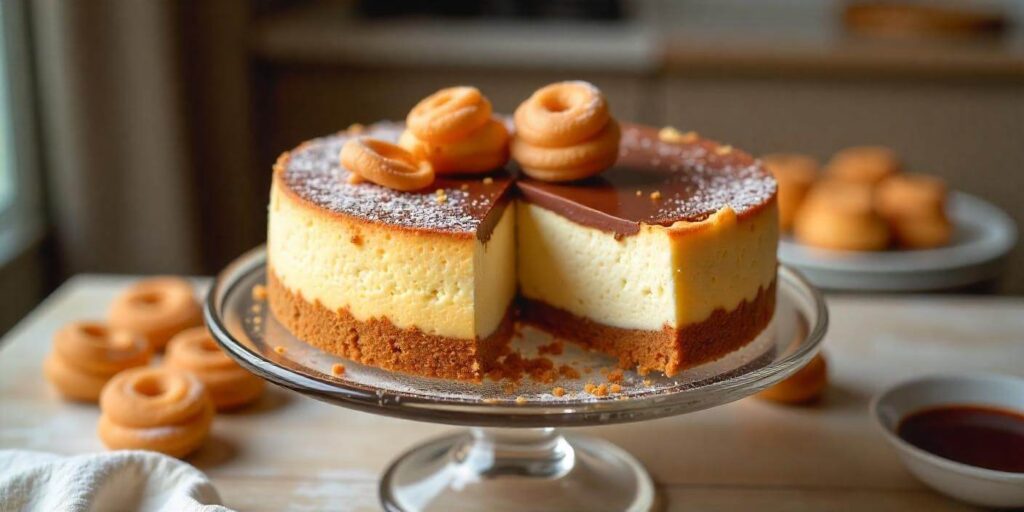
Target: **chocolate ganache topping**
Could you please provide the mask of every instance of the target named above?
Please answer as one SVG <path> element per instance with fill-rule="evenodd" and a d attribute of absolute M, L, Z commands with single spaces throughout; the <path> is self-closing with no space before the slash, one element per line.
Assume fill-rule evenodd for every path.
<path fill-rule="evenodd" d="M 680 221 L 698 222 L 728 205 L 741 217 L 767 204 L 777 192 L 775 180 L 761 163 L 746 153 L 705 139 L 697 139 L 689 143 L 671 143 L 660 140 L 656 129 L 638 125 L 624 125 L 618 160 L 613 167 L 594 177 L 573 183 L 551 183 L 525 178 L 519 180 L 518 189 L 526 201 L 556 212 L 572 221 L 623 236 L 637 234 L 641 224 L 669 226 Z"/>
<path fill-rule="evenodd" d="M 728 205 L 741 217 L 769 204 L 776 192 L 776 182 L 760 162 L 744 152 L 700 138 L 684 143 L 660 141 L 656 128 L 623 123 L 618 162 L 613 167 L 589 179 L 567 183 L 549 183 L 520 176 L 514 163 L 483 177 L 440 176 L 431 187 L 422 191 L 400 192 L 370 183 L 348 184 L 349 171 L 340 165 L 339 152 L 346 141 L 353 136 L 367 136 L 395 142 L 404 127 L 399 123 L 378 123 L 357 134 L 346 132 L 309 141 L 282 157 L 276 171 L 281 184 L 299 197 L 327 211 L 385 224 L 429 231 L 471 235 L 486 242 L 516 186 L 521 199 L 553 211 L 577 223 L 623 236 L 636 235 L 642 224 L 668 226 L 680 221 L 699 222 Z"/>
<path fill-rule="evenodd" d="M 278 160 L 277 178 L 284 187 L 302 199 L 330 212 L 352 216 L 368 221 L 414 229 L 475 236 L 484 242 L 488 240 L 508 201 L 513 181 L 512 175 L 502 168 L 483 176 L 439 176 L 430 187 L 418 191 L 402 192 L 368 182 L 350 185 L 348 178 L 351 173 L 340 164 L 339 154 L 346 141 L 357 136 L 366 136 L 392 142 L 396 141 L 404 128 L 404 124 L 383 122 L 368 127 L 359 133 L 345 132 L 312 140 L 301 145 Z"/>

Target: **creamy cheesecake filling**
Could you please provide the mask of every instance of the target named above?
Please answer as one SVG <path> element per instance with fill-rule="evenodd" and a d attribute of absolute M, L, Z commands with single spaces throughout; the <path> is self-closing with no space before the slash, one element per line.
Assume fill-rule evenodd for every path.
<path fill-rule="evenodd" d="M 679 222 L 669 227 L 642 224 L 638 233 L 625 237 L 577 223 L 537 205 L 521 202 L 518 206 L 517 225 L 519 252 L 518 262 L 520 289 L 524 297 L 612 327 L 656 331 L 665 327 L 678 328 L 708 319 L 715 310 L 731 311 L 771 287 L 776 273 L 777 214 L 774 202 L 741 218 L 728 206 L 701 222 Z"/>
<path fill-rule="evenodd" d="M 676 310 L 676 326 L 682 326 L 706 320 L 717 309 L 732 311 L 745 301 L 752 302 L 761 290 L 768 290 L 776 279 L 777 265 L 778 222 L 776 201 L 774 199 L 762 208 L 741 217 L 730 207 L 726 206 L 704 221 L 693 223 L 680 221 L 667 229 L 672 240 L 672 257 Z"/>
<path fill-rule="evenodd" d="M 341 214 L 328 214 L 281 190 L 276 182 L 271 191 L 268 243 L 269 264 L 284 287 L 301 293 L 302 299 L 333 311 L 344 310 L 357 321 L 386 319 L 397 328 L 415 328 L 427 334 L 460 339 L 485 338 L 496 331 L 514 297 L 514 208 L 506 207 L 487 242 L 483 243 L 472 233 L 460 234 L 427 232 L 393 227 L 361 220 Z"/>
<path fill-rule="evenodd" d="M 540 206 L 522 201 L 517 205 L 518 269 L 521 294 L 528 299 L 538 300 L 581 317 L 596 319 L 603 324 L 624 328 L 646 330 L 659 330 L 666 325 L 675 326 L 676 309 L 673 292 L 671 240 L 663 227 L 645 226 L 637 234 L 617 239 L 613 233 L 581 225 Z"/>

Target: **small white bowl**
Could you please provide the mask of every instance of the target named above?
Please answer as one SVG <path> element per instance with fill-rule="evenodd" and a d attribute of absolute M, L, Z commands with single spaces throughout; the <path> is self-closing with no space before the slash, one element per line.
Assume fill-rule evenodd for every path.
<path fill-rule="evenodd" d="M 1024 473 L 1013 473 L 981 468 L 943 458 L 909 444 L 897 435 L 896 430 L 901 420 L 914 412 L 939 406 L 962 405 L 992 406 L 1019 412 L 1024 410 L 1024 379 L 1006 376 L 978 374 L 940 375 L 921 378 L 902 383 L 876 396 L 870 406 L 873 416 L 909 471 L 926 484 L 939 492 L 968 503 L 989 507 L 1024 507 Z"/>

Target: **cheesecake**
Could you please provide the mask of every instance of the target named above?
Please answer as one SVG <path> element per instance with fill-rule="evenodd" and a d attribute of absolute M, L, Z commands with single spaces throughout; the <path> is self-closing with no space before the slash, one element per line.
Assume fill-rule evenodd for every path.
<path fill-rule="evenodd" d="M 529 179 L 519 179 L 516 222 L 521 319 L 556 335 L 618 358 L 623 366 L 670 374 L 716 359 L 750 342 L 766 327 L 774 311 L 778 228 L 775 181 L 759 162 L 746 153 L 695 136 L 661 138 L 655 128 L 625 124 L 616 164 L 596 177 L 577 183 L 553 183 Z"/>
<path fill-rule="evenodd" d="M 509 353 L 514 321 L 519 320 L 618 359 L 622 366 L 671 374 L 720 357 L 747 344 L 766 328 L 774 312 L 778 226 L 775 181 L 759 162 L 746 153 L 696 136 L 668 137 L 651 127 L 622 123 L 618 158 L 609 170 L 579 181 L 555 183 L 528 178 L 512 163 L 481 176 L 440 175 L 429 189 L 402 192 L 366 182 L 355 184 L 337 156 L 347 140 L 359 136 L 395 142 L 403 131 L 400 123 L 378 123 L 355 133 L 350 131 L 312 140 L 285 154 L 275 164 L 269 211 L 268 252 L 268 299 L 272 313 L 295 336 L 323 350 L 373 367 L 431 377 L 478 381 Z"/>
<path fill-rule="evenodd" d="M 269 212 L 268 244 L 268 302 L 277 319 L 299 338 L 323 350 L 365 364 L 399 372 L 462 380 L 478 380 L 505 350 L 512 335 L 515 282 L 514 204 L 511 195 L 513 183 L 511 174 L 500 169 L 483 178 L 460 179 L 441 177 L 427 190 L 403 192 L 369 183 L 350 184 L 350 172 L 340 165 L 338 155 L 345 142 L 358 134 L 352 131 L 312 140 L 281 156 L 274 166 Z M 401 124 L 378 124 L 359 134 L 392 141 L 398 140 Z"/>

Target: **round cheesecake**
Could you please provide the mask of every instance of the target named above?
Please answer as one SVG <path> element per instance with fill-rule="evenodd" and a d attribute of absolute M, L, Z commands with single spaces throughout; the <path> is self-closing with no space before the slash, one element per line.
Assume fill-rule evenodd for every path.
<path fill-rule="evenodd" d="M 514 164 L 482 176 L 459 178 L 440 176 L 429 189 L 403 193 L 370 183 L 350 184 L 338 156 L 344 142 L 357 134 L 395 142 L 403 126 L 384 122 L 357 133 L 346 132 L 310 141 L 283 155 L 275 165 L 269 215 L 268 252 L 268 301 L 277 319 L 296 336 L 321 349 L 371 366 L 431 377 L 480 380 L 508 351 L 516 318 L 618 358 L 624 366 L 672 374 L 722 356 L 753 340 L 767 325 L 774 312 L 777 234 L 776 184 L 770 174 L 749 154 L 694 136 L 684 141 L 662 141 L 655 128 L 624 124 L 617 165 L 595 177 L 574 183 L 551 183 L 522 178 Z"/>

